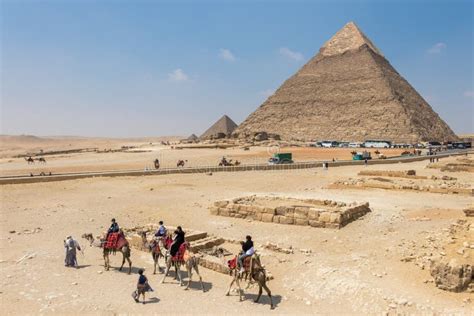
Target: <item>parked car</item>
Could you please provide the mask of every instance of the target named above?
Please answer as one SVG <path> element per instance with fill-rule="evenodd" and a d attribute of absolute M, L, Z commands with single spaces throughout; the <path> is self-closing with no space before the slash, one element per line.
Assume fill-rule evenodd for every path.
<path fill-rule="evenodd" d="M 352 142 L 348 144 L 348 147 L 351 148 L 359 148 L 363 147 L 363 143 L 361 142 Z"/>
<path fill-rule="evenodd" d="M 321 144 L 321 146 L 325 148 L 329 148 L 338 147 L 339 143 L 335 141 L 322 141 Z"/>

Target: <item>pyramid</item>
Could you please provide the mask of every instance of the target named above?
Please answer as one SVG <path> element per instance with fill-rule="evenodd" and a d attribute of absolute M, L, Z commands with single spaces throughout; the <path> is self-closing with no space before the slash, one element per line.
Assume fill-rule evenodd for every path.
<path fill-rule="evenodd" d="M 200 136 L 200 139 L 210 139 L 221 138 L 230 136 L 237 126 L 237 124 L 231 119 L 226 115 L 224 115 L 215 123 L 207 130 Z"/>
<path fill-rule="evenodd" d="M 190 135 L 186 140 L 189 141 L 197 141 L 199 139 L 194 133 Z"/>
<path fill-rule="evenodd" d="M 423 141 L 438 141 L 457 140 L 456 136 L 447 124 L 440 118 L 420 95 L 390 64 L 380 51 L 361 31 L 354 23 L 350 22 L 325 43 L 317 54 L 295 74 L 284 82 L 275 93 L 271 96 L 233 132 L 237 137 L 250 137 L 259 132 L 263 132 L 279 134 L 282 139 L 317 140 L 362 141 L 369 139 L 381 139 L 396 142 L 411 143 Z"/>

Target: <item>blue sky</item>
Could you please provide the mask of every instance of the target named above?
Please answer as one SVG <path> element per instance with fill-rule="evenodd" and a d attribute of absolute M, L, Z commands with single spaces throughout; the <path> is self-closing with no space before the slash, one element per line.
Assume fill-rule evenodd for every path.
<path fill-rule="evenodd" d="M 224 113 L 239 123 L 260 105 L 266 97 L 318 52 L 319 47 L 348 21 L 354 21 L 384 54 L 391 63 L 432 106 L 439 115 L 458 133 L 474 132 L 473 113 L 474 92 L 473 67 L 473 1 L 202 1 L 20 1 L 1 0 L 1 134 L 112 136 L 120 137 L 200 134 Z"/>

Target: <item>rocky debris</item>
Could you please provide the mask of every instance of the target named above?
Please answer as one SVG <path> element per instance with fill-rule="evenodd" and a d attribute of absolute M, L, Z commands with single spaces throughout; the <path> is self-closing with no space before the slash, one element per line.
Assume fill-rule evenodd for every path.
<path fill-rule="evenodd" d="M 36 253 L 27 253 L 16 261 L 16 264 L 19 264 L 26 260 L 35 258 L 36 257 Z"/>
<path fill-rule="evenodd" d="M 440 177 L 438 177 L 434 175 L 432 175 L 431 178 L 433 180 L 438 180 L 449 181 L 453 181 L 457 180 L 457 178 L 448 176 L 446 175 L 444 175 Z"/>
<path fill-rule="evenodd" d="M 443 181 L 442 183 L 434 182 L 419 182 L 399 180 L 395 182 L 390 182 L 384 181 L 384 183 L 370 179 L 362 178 L 348 178 L 348 179 L 336 181 L 329 185 L 328 188 L 333 189 L 347 188 L 364 189 L 378 189 L 393 190 L 416 191 L 446 194 L 457 194 L 474 196 L 474 188 L 472 188 L 471 184 L 465 184 L 454 182 L 449 182 Z"/>
<path fill-rule="evenodd" d="M 263 247 L 263 248 L 271 250 L 277 252 L 288 254 L 293 254 L 294 252 L 292 246 L 286 247 L 281 247 L 278 245 L 273 243 L 267 242 Z"/>
<path fill-rule="evenodd" d="M 427 177 L 425 176 L 416 176 L 416 171 L 414 170 L 397 171 L 375 170 L 363 170 L 358 173 L 359 176 L 370 176 L 391 177 L 405 178 L 416 179 L 427 179 Z"/>
<path fill-rule="evenodd" d="M 458 220 L 447 228 L 441 231 L 431 232 L 422 232 L 426 235 L 423 243 L 412 241 L 404 241 L 398 245 L 402 251 L 402 262 L 413 262 L 422 269 L 428 269 L 433 277 L 433 280 L 426 280 L 425 283 L 435 283 L 437 287 L 444 290 L 457 292 L 464 291 L 474 291 L 474 267 L 472 257 L 474 254 L 474 238 L 474 225 L 466 220 Z"/>
<path fill-rule="evenodd" d="M 463 210 L 463 211 L 467 217 L 474 217 L 474 206 L 472 206 L 470 207 Z"/>
<path fill-rule="evenodd" d="M 456 292 L 466 291 L 474 293 L 474 265 L 466 264 L 459 264 L 454 258 L 448 262 L 441 260 L 434 260 L 430 268 L 430 272 L 434 279 L 437 287 L 444 290 Z"/>
<path fill-rule="evenodd" d="M 352 203 L 348 206 L 346 203 L 327 200 L 305 199 L 301 199 L 277 197 L 267 197 L 248 196 L 231 200 L 217 201 L 210 208 L 210 214 L 216 215 L 246 219 L 251 219 L 257 221 L 290 225 L 296 225 L 331 228 L 340 228 L 370 212 L 369 203 Z"/>

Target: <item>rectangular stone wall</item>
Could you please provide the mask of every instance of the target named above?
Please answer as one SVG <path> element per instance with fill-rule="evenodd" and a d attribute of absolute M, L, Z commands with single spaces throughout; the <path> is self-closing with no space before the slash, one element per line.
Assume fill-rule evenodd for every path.
<path fill-rule="evenodd" d="M 272 223 L 330 228 L 340 228 L 355 220 L 369 212 L 370 212 L 369 203 L 355 204 L 348 206 L 343 203 L 320 201 L 322 203 L 315 203 L 319 201 L 312 200 L 314 204 L 321 204 L 321 207 L 317 206 L 287 206 L 267 207 L 259 205 L 245 204 L 238 203 L 238 199 L 231 201 L 217 201 L 210 209 L 210 213 L 213 215 L 232 217 Z M 337 207 L 337 205 L 345 205 L 342 207 Z"/>

